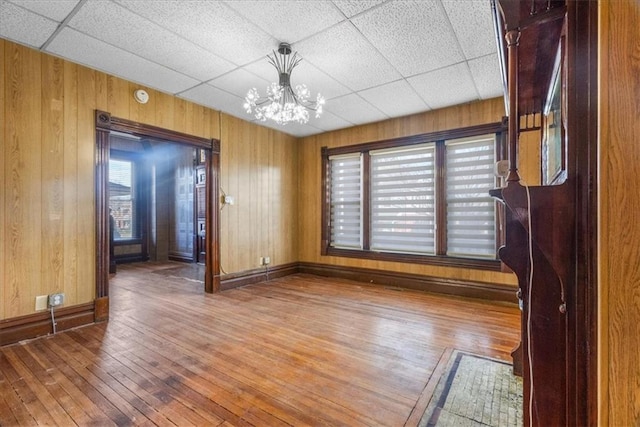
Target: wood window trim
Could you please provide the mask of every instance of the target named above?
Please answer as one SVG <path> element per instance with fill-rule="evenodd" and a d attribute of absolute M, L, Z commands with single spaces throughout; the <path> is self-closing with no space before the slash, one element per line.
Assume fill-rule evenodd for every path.
<path fill-rule="evenodd" d="M 499 122 L 450 130 L 427 133 L 385 140 L 332 148 L 321 147 L 322 164 L 321 171 L 321 196 L 321 255 L 406 263 L 423 264 L 495 271 L 503 271 L 503 266 L 499 259 L 491 259 L 452 257 L 446 255 L 446 221 L 440 221 L 445 227 L 441 226 L 436 230 L 437 248 L 438 252 L 434 255 L 409 254 L 373 251 L 369 249 L 370 227 L 370 209 L 369 174 L 364 174 L 363 209 L 363 250 L 358 250 L 338 248 L 330 246 L 330 189 L 331 177 L 330 156 L 359 152 L 363 154 L 363 169 L 368 170 L 370 163 L 369 151 L 390 148 L 405 147 L 432 142 L 436 142 L 436 155 L 440 161 L 438 168 L 444 168 L 444 141 L 493 133 L 498 134 L 496 156 L 498 160 L 503 158 L 506 129 L 506 121 Z M 445 212 L 442 200 L 438 200 L 436 206 L 438 218 L 442 218 Z M 437 185 L 443 185 L 445 178 L 444 171 L 439 171 Z M 498 242 L 502 242 L 501 233 L 497 233 Z M 441 194 L 436 197 L 442 198 L 446 197 L 442 192 L 436 192 Z"/>

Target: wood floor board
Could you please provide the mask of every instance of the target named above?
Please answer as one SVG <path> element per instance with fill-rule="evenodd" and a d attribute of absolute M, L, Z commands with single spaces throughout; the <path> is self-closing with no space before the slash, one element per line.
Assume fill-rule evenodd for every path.
<path fill-rule="evenodd" d="M 506 360 L 518 340 L 519 312 L 516 306 L 436 295 L 421 292 L 300 274 L 225 291 L 219 294 L 204 294 L 202 283 L 178 277 L 185 264 L 142 263 L 121 266 L 110 282 L 110 322 L 66 331 L 48 337 L 0 349 L 0 418 L 1 426 L 40 424 L 123 425 L 301 426 L 334 425 L 365 426 L 414 426 L 428 403 L 441 372 L 443 354 L 459 349 Z"/>

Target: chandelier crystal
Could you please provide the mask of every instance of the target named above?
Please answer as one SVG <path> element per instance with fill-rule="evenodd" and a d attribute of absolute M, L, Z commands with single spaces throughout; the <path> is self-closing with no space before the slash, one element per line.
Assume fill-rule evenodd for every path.
<path fill-rule="evenodd" d="M 311 93 L 305 84 L 295 85 L 295 90 L 291 85 L 291 72 L 301 61 L 296 52 L 292 53 L 289 43 L 280 43 L 277 53 L 273 50 L 273 56 L 267 55 L 269 63 L 275 67 L 279 75 L 279 82 L 270 84 L 266 90 L 266 98 L 261 98 L 256 88 L 250 89 L 245 98 L 244 108 L 248 114 L 253 113 L 258 120 L 263 121 L 270 119 L 281 125 L 285 125 L 290 122 L 295 121 L 303 124 L 308 122 L 310 111 L 314 111 L 317 119 L 322 113 L 325 100 L 318 92 L 314 102 L 310 101 Z"/>

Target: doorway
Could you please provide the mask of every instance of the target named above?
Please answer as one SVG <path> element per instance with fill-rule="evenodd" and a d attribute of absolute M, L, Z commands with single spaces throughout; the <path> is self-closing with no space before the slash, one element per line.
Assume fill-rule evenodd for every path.
<path fill-rule="evenodd" d="M 194 219 L 193 228 L 197 227 L 196 245 L 192 248 L 194 259 L 204 263 L 204 290 L 209 293 L 218 292 L 220 287 L 219 242 L 219 225 L 218 210 L 213 207 L 218 199 L 218 184 L 220 153 L 218 140 L 203 138 L 172 131 L 111 116 L 108 112 L 96 111 L 96 142 L 97 146 L 96 167 L 96 295 L 95 321 L 108 320 L 109 273 L 112 256 L 110 241 L 112 236 L 113 218 L 109 209 L 109 169 L 112 152 L 111 141 L 112 133 L 133 136 L 150 145 L 155 141 L 169 141 L 174 145 L 187 148 L 189 153 L 193 153 L 196 178 L 196 182 L 200 185 L 193 190 L 198 194 L 198 218 Z M 131 224 L 131 233 L 135 233 L 135 227 Z M 120 225 L 130 225 L 124 222 Z"/>

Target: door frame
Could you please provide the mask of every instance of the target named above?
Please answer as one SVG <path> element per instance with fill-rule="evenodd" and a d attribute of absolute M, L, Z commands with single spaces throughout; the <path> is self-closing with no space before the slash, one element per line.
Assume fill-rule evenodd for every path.
<path fill-rule="evenodd" d="M 110 148 L 109 134 L 112 130 L 137 136 L 165 140 L 196 148 L 204 149 L 206 174 L 205 181 L 206 204 L 205 233 L 205 266 L 204 289 L 206 293 L 215 293 L 220 291 L 220 279 L 219 216 L 215 208 L 219 195 L 220 141 L 216 139 L 208 139 L 112 116 L 109 112 L 95 110 L 96 147 L 95 170 L 96 245 L 96 270 L 95 321 L 107 321 L 109 316 L 109 232 L 108 179 Z"/>

